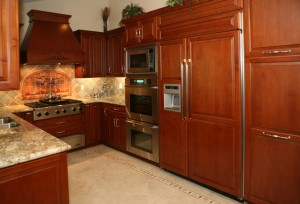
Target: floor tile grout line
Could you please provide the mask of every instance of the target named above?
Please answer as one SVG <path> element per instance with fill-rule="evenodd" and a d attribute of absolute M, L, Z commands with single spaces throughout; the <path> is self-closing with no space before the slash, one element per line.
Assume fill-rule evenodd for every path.
<path fill-rule="evenodd" d="M 212 204 L 219 204 L 219 203 L 205 196 L 193 191 L 174 182 L 157 175 L 155 175 L 148 171 L 137 166 L 114 155 L 108 153 L 104 153 L 104 155 L 111 159 L 120 163 L 143 174 L 151 177 L 158 181 L 159 181 L 165 184 L 181 191 L 193 197 L 201 200 L 207 203 Z"/>

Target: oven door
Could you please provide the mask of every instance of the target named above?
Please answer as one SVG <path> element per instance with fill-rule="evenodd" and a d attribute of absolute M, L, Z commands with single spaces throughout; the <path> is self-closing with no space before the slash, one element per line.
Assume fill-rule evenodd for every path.
<path fill-rule="evenodd" d="M 157 86 L 126 86 L 125 88 L 125 92 L 126 102 L 125 100 L 127 117 L 130 119 L 156 124 L 158 124 L 158 90 Z"/>
<path fill-rule="evenodd" d="M 158 163 L 159 161 L 159 127 L 156 125 L 130 120 L 126 120 L 126 149 L 127 151 L 147 159 Z"/>

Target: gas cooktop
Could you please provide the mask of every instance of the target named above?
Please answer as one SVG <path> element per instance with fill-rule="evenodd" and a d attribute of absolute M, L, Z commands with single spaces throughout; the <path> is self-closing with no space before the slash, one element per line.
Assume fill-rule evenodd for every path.
<path fill-rule="evenodd" d="M 26 103 L 24 105 L 34 108 L 40 108 L 52 106 L 63 105 L 73 104 L 77 103 L 81 103 L 83 102 L 79 100 L 69 99 L 53 100 L 46 100 L 42 99 L 38 102 Z"/>

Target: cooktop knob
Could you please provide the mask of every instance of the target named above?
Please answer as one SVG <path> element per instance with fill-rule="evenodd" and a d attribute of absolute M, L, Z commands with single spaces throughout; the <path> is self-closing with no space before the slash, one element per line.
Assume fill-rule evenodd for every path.
<path fill-rule="evenodd" d="M 76 112 L 77 109 L 74 107 L 72 109 L 73 112 Z"/>
<path fill-rule="evenodd" d="M 83 109 L 79 106 L 78 109 L 80 111 Z"/>
<path fill-rule="evenodd" d="M 47 117 L 49 114 L 49 112 L 46 111 L 45 114 Z"/>
<path fill-rule="evenodd" d="M 66 109 L 62 109 L 62 112 L 65 113 L 68 111 Z"/>
<path fill-rule="evenodd" d="M 55 111 L 56 114 L 60 114 L 60 111 L 59 110 L 55 110 Z"/>
<path fill-rule="evenodd" d="M 42 113 L 38 112 L 37 115 L 39 117 L 43 116 L 42 115 Z"/>

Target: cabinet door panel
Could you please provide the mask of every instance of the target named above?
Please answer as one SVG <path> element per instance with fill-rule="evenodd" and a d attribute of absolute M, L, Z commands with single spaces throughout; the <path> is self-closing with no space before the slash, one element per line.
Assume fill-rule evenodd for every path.
<path fill-rule="evenodd" d="M 161 167 L 172 171 L 182 175 L 187 176 L 187 141 L 186 122 L 181 119 L 181 113 L 174 114 L 172 113 L 164 113 L 161 115 L 160 126 L 160 163 Z"/>
<path fill-rule="evenodd" d="M 160 78 L 161 80 L 169 78 L 177 79 L 181 79 L 181 65 L 182 61 L 185 57 L 185 40 L 181 39 L 178 40 L 166 41 L 161 42 L 159 45 L 159 63 L 160 69 L 159 67 L 160 73 Z"/>
<path fill-rule="evenodd" d="M 300 128 L 299 124 L 300 118 L 300 85 L 299 81 L 300 77 L 300 62 L 287 62 L 285 63 L 252 63 L 247 69 L 247 75 L 249 83 L 248 86 L 249 93 L 251 97 L 250 105 L 251 109 L 251 126 L 287 132 L 292 132 L 300 134 Z"/>
<path fill-rule="evenodd" d="M 104 61 L 106 53 L 105 48 L 105 39 L 102 34 L 96 34 L 99 36 L 94 37 L 92 41 L 93 45 L 92 47 L 93 49 L 93 53 L 92 51 L 93 57 L 93 67 L 92 65 L 93 73 L 93 77 L 98 77 L 104 75 L 105 75 L 104 66 Z"/>
<path fill-rule="evenodd" d="M 18 89 L 20 84 L 19 79 L 19 31 L 18 10 L 18 0 L 12 0 L 11 1 L 5 0 L 0 0 L 0 90 L 5 90 Z"/>
<path fill-rule="evenodd" d="M 246 143 L 246 154 L 247 158 L 246 162 L 245 189 L 246 199 L 254 203 L 300 203 L 299 188 L 300 190 L 300 165 L 299 161 L 300 155 L 300 140 L 296 141 L 290 140 L 277 139 L 261 134 L 264 130 L 256 131 L 253 130 L 248 136 Z M 272 133 L 278 135 L 282 135 L 279 133 Z"/>
<path fill-rule="evenodd" d="M 245 2 L 249 4 L 248 9 L 249 15 L 248 20 L 251 26 L 251 30 L 250 33 L 251 37 L 251 41 L 252 50 L 268 47 L 287 46 L 295 45 L 300 46 L 300 39 L 299 35 L 300 31 L 300 23 L 295 19 L 300 19 L 300 1 L 298 0 L 257 0 L 248 0 Z"/>
<path fill-rule="evenodd" d="M 150 19 L 143 20 L 141 23 L 141 35 L 142 37 L 141 42 L 145 43 L 148 42 L 155 42 L 157 34 L 156 25 L 156 18 L 148 18 Z"/>
<path fill-rule="evenodd" d="M 189 175 L 191 178 L 231 194 L 239 197 L 241 194 L 241 144 L 239 132 L 234 126 L 229 126 L 220 124 L 201 121 L 192 119 L 192 121 L 188 123 L 189 169 Z"/>
<path fill-rule="evenodd" d="M 217 35 L 211 35 L 200 37 L 190 38 L 188 41 L 188 49 L 190 52 L 189 58 L 191 59 L 190 79 L 191 97 L 190 95 L 191 115 L 222 118 L 227 119 L 236 119 L 238 112 L 239 114 L 240 100 L 240 74 L 239 51 L 239 42 L 238 31 L 234 32 L 230 32 Z"/>
<path fill-rule="evenodd" d="M 137 35 L 137 31 L 138 27 L 137 23 L 130 23 L 132 24 L 127 24 L 125 28 L 126 38 L 126 46 L 133 45 L 139 43 L 139 39 Z"/>

